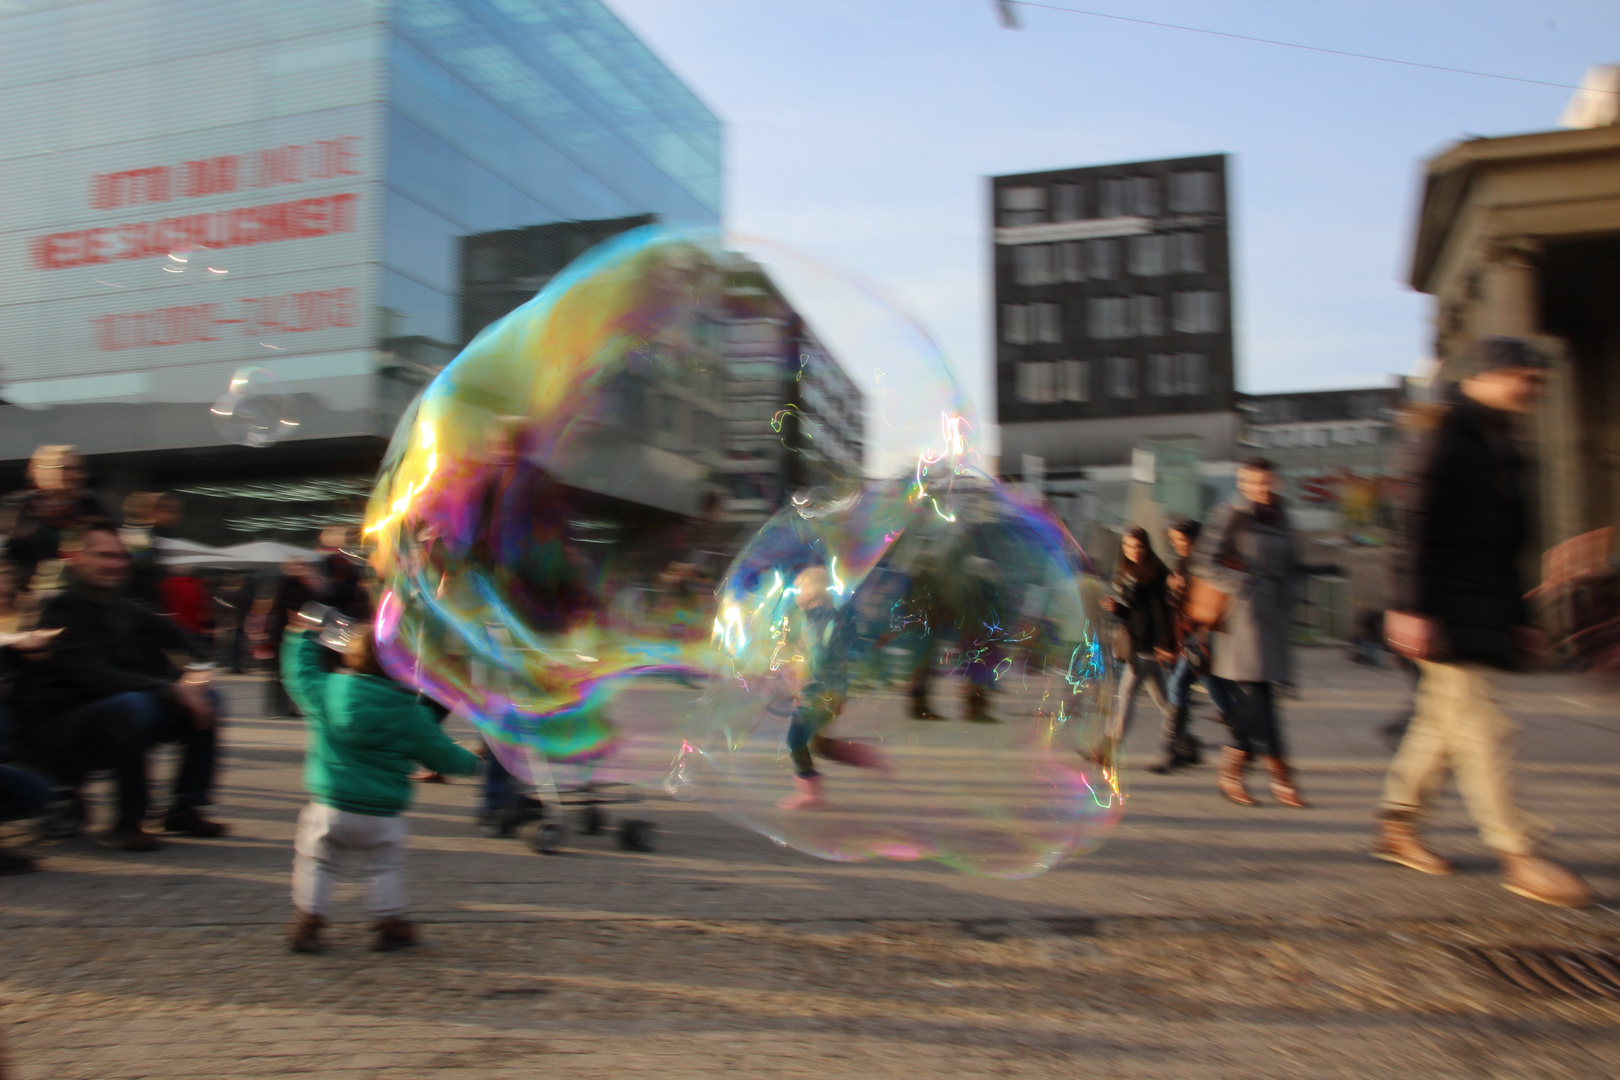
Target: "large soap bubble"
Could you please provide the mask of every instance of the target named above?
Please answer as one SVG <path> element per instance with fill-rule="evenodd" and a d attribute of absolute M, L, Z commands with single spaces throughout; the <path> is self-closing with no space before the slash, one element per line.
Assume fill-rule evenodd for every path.
<path fill-rule="evenodd" d="M 712 620 L 712 583 L 687 555 L 703 543 L 690 527 L 712 498 L 707 475 L 721 464 L 725 406 L 722 331 L 727 324 L 728 268 L 711 240 L 649 228 L 620 236 L 573 263 L 532 300 L 485 329 L 425 390 L 398 425 L 369 507 L 365 532 L 386 591 L 378 623 L 380 658 L 389 671 L 473 720 L 509 768 L 526 775 L 534 762 L 574 765 L 587 780 L 650 780 L 667 771 Z M 670 675 L 649 699 L 615 705 L 616 693 L 630 676 Z"/>
<path fill-rule="evenodd" d="M 962 392 L 927 335 L 870 290 L 773 246 L 644 228 L 606 243 L 566 268 L 535 298 L 480 333 L 401 418 L 368 509 L 365 534 L 385 588 L 376 619 L 383 666 L 474 721 L 506 766 L 525 776 L 562 763 L 591 781 L 664 779 L 678 796 L 706 796 L 750 827 L 825 858 L 935 857 L 983 874 L 1033 874 L 1101 837 L 1121 807 L 1110 747 L 1100 730 L 1109 705 L 1091 583 L 1076 578 L 1084 558 L 1055 520 L 975 471 Z M 888 768 L 839 773 L 821 794 L 830 809 L 780 810 L 796 793 L 805 756 Z M 913 718 L 913 690 L 943 713 L 965 706 L 976 723 Z M 726 508 L 789 504 L 760 529 Z M 633 695 L 618 693 L 635 677 L 650 677 Z"/>
<path fill-rule="evenodd" d="M 1107 727 L 1112 689 L 1097 637 L 1099 584 L 1062 524 L 1006 486 L 937 459 L 920 463 L 910 481 L 875 482 L 801 497 L 773 518 L 738 556 L 719 590 L 714 673 L 698 726 L 671 777 L 672 791 L 690 787 L 756 831 L 828 860 L 933 858 L 976 873 L 1013 878 L 1037 874 L 1106 837 L 1123 810 Z"/>

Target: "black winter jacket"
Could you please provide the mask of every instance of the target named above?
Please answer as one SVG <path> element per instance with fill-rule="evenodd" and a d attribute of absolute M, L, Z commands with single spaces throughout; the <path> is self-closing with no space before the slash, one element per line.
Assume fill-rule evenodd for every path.
<path fill-rule="evenodd" d="M 1121 577 L 1114 582 L 1119 595 L 1116 614 L 1124 623 L 1130 635 L 1133 653 L 1151 653 L 1157 648 L 1173 648 L 1174 638 L 1168 590 L 1168 571 L 1161 566 L 1153 577 L 1143 581 Z"/>
<path fill-rule="evenodd" d="M 1461 396 L 1417 447 L 1403 522 L 1404 551 L 1397 561 L 1396 608 L 1435 617 L 1442 625 L 1444 658 L 1510 667 L 1515 658 L 1514 631 L 1530 621 L 1518 562 L 1531 531 L 1526 494 L 1526 462 L 1513 437 L 1510 416 Z"/>
<path fill-rule="evenodd" d="M 173 652 L 189 654 L 193 651 L 185 634 L 171 621 L 121 597 L 101 597 L 79 588 L 69 588 L 50 600 L 40 614 L 40 628 L 62 628 L 46 660 L 20 664 L 11 700 L 17 719 L 18 741 L 27 758 L 50 768 L 73 741 L 72 716 L 81 706 L 118 694 L 139 690 L 168 695 L 181 674 L 167 654 Z"/>

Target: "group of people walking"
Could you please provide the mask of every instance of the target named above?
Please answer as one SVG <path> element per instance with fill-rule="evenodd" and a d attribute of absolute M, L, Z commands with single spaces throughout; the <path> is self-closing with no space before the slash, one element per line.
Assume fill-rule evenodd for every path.
<path fill-rule="evenodd" d="M 1452 773 L 1484 841 L 1498 855 L 1505 889 L 1540 902 L 1579 909 L 1595 902 L 1594 892 L 1577 874 L 1537 854 L 1551 826 L 1519 808 L 1513 790 L 1515 724 L 1493 701 L 1497 672 L 1534 667 L 1546 656 L 1546 641 L 1534 626 L 1519 566 L 1532 534 L 1526 459 L 1515 435 L 1516 417 L 1534 408 L 1548 362 L 1521 339 L 1484 338 L 1467 358 L 1465 376 L 1426 407 L 1409 413 L 1393 604 L 1385 619 L 1390 647 L 1418 664 L 1420 679 L 1415 710 L 1389 769 L 1377 811 L 1373 857 L 1436 876 L 1455 872 L 1451 862 L 1424 845 L 1418 826 Z M 1188 688 L 1201 676 L 1228 732 L 1216 781 L 1221 793 L 1236 804 L 1256 805 L 1244 782 L 1250 764 L 1263 763 L 1275 801 L 1286 807 L 1306 808 L 1289 764 L 1278 706 L 1278 688 L 1292 684 L 1289 635 L 1298 569 L 1294 537 L 1273 464 L 1259 457 L 1239 463 L 1235 496 L 1213 511 L 1202 529 L 1194 521 L 1171 525 L 1167 538 L 1178 561 L 1166 567 L 1141 527 L 1126 532 L 1108 607 L 1119 619 L 1114 652 L 1122 671 L 1114 734 L 1123 741 L 1144 688 L 1164 715 L 1164 758 L 1152 771 L 1163 773 L 1200 762 L 1199 745 L 1188 733 Z"/>
<path fill-rule="evenodd" d="M 1293 583 L 1297 570 L 1293 532 L 1281 502 L 1276 468 L 1264 458 L 1250 458 L 1239 464 L 1235 497 L 1215 509 L 1205 527 L 1190 521 L 1174 523 L 1166 535 L 1177 560 L 1172 568 L 1159 559 L 1146 530 L 1136 526 L 1125 534 L 1114 585 L 1118 595 L 1103 602 L 1121 620 L 1114 651 L 1122 669 L 1116 730 L 1121 741 L 1128 732 L 1143 688 L 1163 713 L 1164 758 L 1152 771 L 1162 773 L 1201 763 L 1200 745 L 1189 731 L 1190 692 L 1201 677 L 1229 733 L 1218 772 L 1220 792 L 1239 805 L 1257 805 L 1246 784 L 1247 769 L 1257 761 L 1265 767 L 1274 800 L 1290 808 L 1306 808 L 1287 759 L 1276 702 L 1278 687 L 1291 682 L 1289 639 Z M 1194 594 L 1201 588 L 1219 593 L 1214 617 L 1204 613 Z"/>

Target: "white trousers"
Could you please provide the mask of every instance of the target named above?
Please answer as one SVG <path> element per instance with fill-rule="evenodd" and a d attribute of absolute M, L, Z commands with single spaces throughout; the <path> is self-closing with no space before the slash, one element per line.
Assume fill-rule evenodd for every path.
<path fill-rule="evenodd" d="M 296 909 L 307 914 L 325 916 L 329 911 L 341 863 L 352 857 L 360 863 L 369 885 L 369 910 L 378 919 L 397 917 L 405 911 L 404 865 L 408 827 L 403 816 L 382 817 L 349 812 L 311 802 L 305 806 L 298 817 L 291 896 Z"/>

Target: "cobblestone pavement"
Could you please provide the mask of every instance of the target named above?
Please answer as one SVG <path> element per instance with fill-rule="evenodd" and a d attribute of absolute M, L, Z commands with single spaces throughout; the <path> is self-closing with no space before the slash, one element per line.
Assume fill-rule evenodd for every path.
<path fill-rule="evenodd" d="M 576 836 L 565 854 L 548 858 L 470 828 L 470 783 L 421 788 L 409 874 L 425 944 L 411 953 L 372 954 L 352 890 L 325 957 L 291 956 L 281 941 L 302 735 L 295 723 L 251 718 L 261 687 L 247 680 L 229 686 L 235 707 L 220 812 L 236 829 L 225 841 L 175 841 L 154 856 L 108 853 L 83 840 L 31 844 L 47 871 L 0 881 L 0 1074 L 11 1080 L 146 1078 L 691 1077 L 710 1075 L 1248 1077 L 1608 1077 L 1620 1075 L 1620 1004 L 1527 995 L 1490 976 L 1465 949 L 1480 944 L 1566 945 L 1620 952 L 1620 691 L 1565 676 L 1513 679 L 1508 701 L 1524 724 L 1524 800 L 1559 825 L 1557 854 L 1594 880 L 1606 905 L 1582 914 L 1537 906 L 1504 892 L 1453 796 L 1439 811 L 1431 837 L 1461 865 L 1455 878 L 1433 879 L 1366 859 L 1369 811 L 1386 758 L 1375 727 L 1403 710 L 1408 690 L 1397 674 L 1307 652 L 1302 695 L 1285 706 L 1312 811 L 1242 810 L 1216 797 L 1208 768 L 1164 778 L 1133 771 L 1127 820 L 1105 848 L 1028 882 L 977 879 L 930 864 L 830 864 L 778 847 L 692 805 L 652 799 L 634 811 L 660 827 L 657 853 L 623 853 L 605 837 Z M 677 689 L 646 688 L 630 708 L 676 707 Z M 1145 722 L 1128 747 L 1137 760 L 1151 756 L 1154 735 Z"/>

